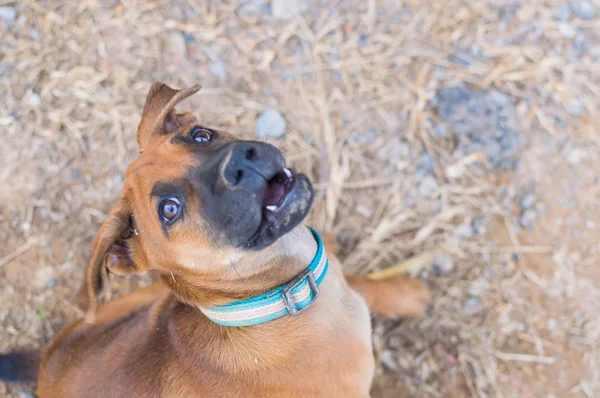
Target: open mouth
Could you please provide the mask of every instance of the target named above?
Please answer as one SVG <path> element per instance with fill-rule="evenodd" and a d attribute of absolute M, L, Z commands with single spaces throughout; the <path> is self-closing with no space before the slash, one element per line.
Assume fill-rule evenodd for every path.
<path fill-rule="evenodd" d="M 287 197 L 293 188 L 295 181 L 293 173 L 290 169 L 285 168 L 278 172 L 269 180 L 267 182 L 263 199 L 262 207 L 267 216 L 271 214 L 276 213 L 285 206 Z"/>

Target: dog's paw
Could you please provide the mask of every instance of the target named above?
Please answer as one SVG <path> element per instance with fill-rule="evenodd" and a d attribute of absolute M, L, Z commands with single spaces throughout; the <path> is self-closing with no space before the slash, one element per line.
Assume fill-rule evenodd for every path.
<path fill-rule="evenodd" d="M 397 276 L 381 280 L 372 280 L 362 277 L 348 277 L 348 281 L 352 288 L 356 290 L 365 300 L 369 306 L 371 312 L 382 316 L 391 318 L 400 316 L 407 317 L 419 317 L 424 315 L 431 306 L 432 298 L 431 292 L 421 281 L 401 276 Z"/>
<path fill-rule="evenodd" d="M 431 307 L 432 297 L 430 290 L 421 281 L 400 276 L 398 276 L 376 282 L 381 292 L 378 298 L 379 304 L 376 312 L 382 316 L 391 317 L 403 316 L 408 317 L 419 317 L 424 315 Z"/>

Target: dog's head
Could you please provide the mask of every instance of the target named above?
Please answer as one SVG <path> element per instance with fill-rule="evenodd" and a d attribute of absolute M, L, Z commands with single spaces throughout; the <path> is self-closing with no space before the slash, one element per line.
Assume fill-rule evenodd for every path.
<path fill-rule="evenodd" d="M 161 83 L 154 83 L 147 97 L 137 135 L 140 154 L 128 169 L 124 183 L 122 198 L 114 207 L 94 240 L 85 286 L 91 307 L 95 308 L 96 297 L 102 288 L 104 269 L 120 275 L 154 270 L 165 273 L 226 276 L 231 272 L 245 272 L 230 266 L 240 257 L 265 250 L 276 241 L 299 224 L 308 213 L 313 197 L 311 183 L 305 175 L 295 174 L 288 168 L 280 151 L 271 145 L 261 142 L 240 140 L 229 133 L 205 126 L 191 113 L 177 113 L 174 106 L 200 89 L 200 85 L 182 90 L 175 90 Z"/>

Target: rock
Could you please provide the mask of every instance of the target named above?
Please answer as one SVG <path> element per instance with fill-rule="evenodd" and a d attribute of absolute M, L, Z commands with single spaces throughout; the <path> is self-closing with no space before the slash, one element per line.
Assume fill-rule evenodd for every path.
<path fill-rule="evenodd" d="M 20 398 L 35 398 L 35 396 L 31 393 L 27 391 L 19 389 L 15 390 L 15 391 L 19 397 Z"/>
<path fill-rule="evenodd" d="M 433 167 L 433 162 L 428 152 L 424 152 L 417 161 L 415 174 L 420 177 L 422 177 L 431 174 L 433 171 L 434 165 Z"/>
<path fill-rule="evenodd" d="M 8 22 L 14 22 L 16 18 L 17 13 L 15 9 L 15 8 L 8 6 L 0 6 L 0 19 L 1 19 Z"/>
<path fill-rule="evenodd" d="M 52 278 L 48 280 L 47 285 L 48 287 L 52 288 L 56 286 L 57 282 L 55 278 Z"/>
<path fill-rule="evenodd" d="M 471 226 L 467 223 L 461 223 L 456 229 L 456 234 L 461 237 L 466 238 L 472 237 L 473 235 L 473 230 Z"/>
<path fill-rule="evenodd" d="M 483 235 L 486 233 L 487 227 L 487 221 L 484 217 L 479 217 L 473 221 L 472 226 L 473 231 L 478 235 Z"/>
<path fill-rule="evenodd" d="M 594 4 L 590 1 L 580 1 L 571 3 L 571 8 L 574 13 L 580 18 L 586 20 L 590 20 L 594 18 L 596 12 Z"/>
<path fill-rule="evenodd" d="M 523 209 L 527 209 L 532 208 L 536 201 L 536 197 L 534 194 L 530 193 L 524 196 L 521 200 L 521 206 Z"/>
<path fill-rule="evenodd" d="M 175 31 L 168 35 L 167 39 L 169 46 L 168 51 L 172 54 L 178 56 L 184 57 L 186 55 L 187 51 L 186 41 L 181 33 Z"/>
<path fill-rule="evenodd" d="M 454 259 L 448 254 L 440 254 L 442 255 L 435 256 L 433 262 L 433 272 L 436 274 L 440 273 L 447 274 L 453 271 L 454 267 Z"/>
<path fill-rule="evenodd" d="M 30 28 L 29 31 L 30 36 L 33 40 L 37 40 L 38 39 L 40 35 L 39 30 L 38 30 L 34 28 Z"/>
<path fill-rule="evenodd" d="M 478 298 L 474 297 L 469 297 L 464 304 L 464 308 L 467 310 L 472 310 L 476 308 L 478 306 L 479 302 Z"/>
<path fill-rule="evenodd" d="M 574 38 L 577 32 L 577 31 L 573 25 L 566 23 L 560 23 L 558 26 L 558 30 L 561 35 L 565 37 L 570 39 Z"/>
<path fill-rule="evenodd" d="M 437 189 L 439 185 L 436 179 L 432 175 L 428 175 L 422 178 L 418 188 L 420 194 L 424 197 L 428 197 Z"/>
<path fill-rule="evenodd" d="M 553 9 L 553 15 L 556 20 L 564 22 L 569 21 L 571 18 L 571 11 L 570 7 L 566 4 L 561 4 L 563 5 L 558 6 Z"/>
<path fill-rule="evenodd" d="M 398 371 L 399 367 L 397 362 L 391 350 L 384 350 L 380 355 L 379 359 L 384 366 L 390 370 L 394 371 Z"/>
<path fill-rule="evenodd" d="M 574 100 L 565 104 L 565 108 L 569 114 L 573 116 L 578 117 L 582 115 L 583 113 L 583 104 L 578 100 Z"/>
<path fill-rule="evenodd" d="M 372 130 L 368 130 L 364 133 L 356 132 L 351 133 L 351 136 L 352 140 L 356 143 L 370 143 L 374 141 L 377 137 L 377 133 Z"/>
<path fill-rule="evenodd" d="M 469 66 L 471 62 L 467 59 L 469 58 L 465 56 L 454 55 L 451 55 L 449 58 L 450 62 L 452 62 L 458 65 L 467 67 L 468 66 Z"/>
<path fill-rule="evenodd" d="M 39 94 L 31 92 L 27 99 L 28 104 L 33 108 L 38 108 L 41 104 L 41 98 L 39 95 Z"/>
<path fill-rule="evenodd" d="M 517 130 L 517 115 L 514 103 L 511 97 L 497 90 L 481 91 L 473 91 L 464 86 L 457 86 L 439 90 L 432 101 L 433 106 L 437 106 L 439 115 L 447 124 L 451 133 L 455 137 L 456 143 L 454 150 L 454 155 L 458 160 L 474 152 L 484 152 L 491 167 L 501 170 L 515 169 L 522 144 L 521 138 Z"/>
<path fill-rule="evenodd" d="M 227 71 L 225 63 L 219 59 L 218 59 L 213 62 L 212 61 L 211 67 L 210 69 L 213 74 L 221 80 L 223 81 L 227 80 Z"/>
<path fill-rule="evenodd" d="M 588 220 L 585 221 L 586 228 L 592 230 L 590 229 L 595 229 L 596 225 L 597 224 L 593 221 L 588 219 Z"/>
<path fill-rule="evenodd" d="M 240 11 L 245 14 L 251 15 L 268 14 L 270 13 L 270 4 L 263 1 L 265 0 L 251 0 L 249 1 L 244 1 L 240 7 Z"/>
<path fill-rule="evenodd" d="M 307 4 L 299 0 L 271 0 L 271 13 L 275 18 L 280 19 L 289 19 L 306 9 Z"/>
<path fill-rule="evenodd" d="M 255 133 L 258 137 L 265 138 L 278 138 L 284 135 L 285 131 L 286 133 L 287 124 L 284 118 L 277 110 L 270 108 L 265 111 L 257 118 L 255 128 Z"/>
<path fill-rule="evenodd" d="M 527 210 L 520 216 L 519 221 L 520 225 L 527 229 L 532 230 L 534 229 L 534 223 L 537 218 L 537 214 L 534 210 L 528 209 L 530 210 Z"/>

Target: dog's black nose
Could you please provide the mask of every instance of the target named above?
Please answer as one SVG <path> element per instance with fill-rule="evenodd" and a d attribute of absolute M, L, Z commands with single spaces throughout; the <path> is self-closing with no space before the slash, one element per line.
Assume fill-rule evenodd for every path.
<path fill-rule="evenodd" d="M 230 144 L 225 147 L 220 168 L 220 178 L 224 185 L 230 189 L 252 189 L 261 186 L 278 172 L 285 167 L 285 161 L 280 151 L 271 145 L 265 143 L 253 141 L 239 141 Z"/>

